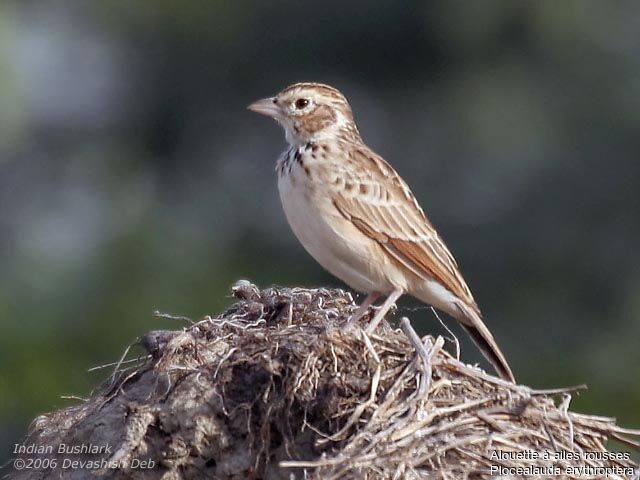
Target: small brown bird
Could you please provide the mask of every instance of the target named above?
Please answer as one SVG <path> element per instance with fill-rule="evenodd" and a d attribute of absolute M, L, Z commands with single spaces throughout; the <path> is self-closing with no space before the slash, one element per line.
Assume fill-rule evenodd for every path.
<path fill-rule="evenodd" d="M 337 89 L 318 83 L 297 83 L 286 88 L 274 97 L 262 99 L 248 106 L 250 110 L 273 118 L 284 128 L 289 147 L 277 161 L 278 186 L 284 211 L 294 233 L 309 253 L 327 270 L 353 288 L 368 295 L 350 321 L 358 320 L 381 295 L 388 295 L 367 329 L 372 331 L 402 294 L 407 293 L 447 313 L 459 321 L 502 378 L 514 382 L 514 375 L 491 333 L 482 320 L 480 311 L 458 268 L 456 261 L 425 215 L 408 186 L 387 162 L 365 145 L 356 126 L 351 108 L 346 99 Z"/>

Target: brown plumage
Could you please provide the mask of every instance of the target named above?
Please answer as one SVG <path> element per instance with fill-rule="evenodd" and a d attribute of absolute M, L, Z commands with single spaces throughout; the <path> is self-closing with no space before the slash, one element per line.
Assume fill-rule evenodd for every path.
<path fill-rule="evenodd" d="M 364 144 L 357 129 L 350 106 L 344 96 L 335 88 L 315 83 L 300 83 L 289 86 L 276 96 L 253 103 L 250 109 L 276 119 L 284 128 L 290 147 L 278 161 L 278 185 L 285 213 L 294 232 L 306 249 L 322 266 L 354 288 L 368 295 L 352 322 L 364 314 L 373 301 L 383 294 L 389 295 L 372 320 L 369 329 L 373 329 L 400 295 L 407 293 L 446 312 L 459 321 L 503 379 L 514 381 L 509 365 L 490 332 L 482 320 L 480 311 L 452 255 L 425 215 L 408 186 L 388 163 Z"/>

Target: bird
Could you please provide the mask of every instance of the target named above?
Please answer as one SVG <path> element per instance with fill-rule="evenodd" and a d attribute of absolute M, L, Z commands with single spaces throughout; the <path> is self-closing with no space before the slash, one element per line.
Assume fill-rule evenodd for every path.
<path fill-rule="evenodd" d="M 290 85 L 274 96 L 261 99 L 249 105 L 247 109 L 273 119 L 283 127 L 288 147 L 276 162 L 279 194 L 284 212 L 292 231 L 310 255 L 326 270 L 366 297 L 348 322 L 360 320 L 381 296 L 386 296 L 365 331 L 372 332 L 400 297 L 407 294 L 446 313 L 458 321 L 502 379 L 515 383 L 515 378 L 493 335 L 483 321 L 481 312 L 452 255 L 419 204 L 408 185 L 389 163 L 365 144 L 358 130 L 350 105 L 344 95 L 334 87 L 322 83 L 303 82 Z"/>

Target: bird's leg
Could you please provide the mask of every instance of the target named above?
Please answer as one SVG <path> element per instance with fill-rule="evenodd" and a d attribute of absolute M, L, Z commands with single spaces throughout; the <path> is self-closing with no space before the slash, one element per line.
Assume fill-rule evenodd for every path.
<path fill-rule="evenodd" d="M 394 289 L 389 295 L 383 304 L 381 305 L 373 319 L 370 323 L 366 330 L 367 334 L 373 332 L 379 323 L 384 317 L 387 313 L 393 304 L 398 300 L 400 296 L 404 293 L 402 289 Z"/>
<path fill-rule="evenodd" d="M 363 317 L 373 303 L 380 297 L 381 293 L 376 291 L 373 291 L 367 295 L 357 310 L 349 319 L 346 326 L 350 326 L 352 325 Z"/>

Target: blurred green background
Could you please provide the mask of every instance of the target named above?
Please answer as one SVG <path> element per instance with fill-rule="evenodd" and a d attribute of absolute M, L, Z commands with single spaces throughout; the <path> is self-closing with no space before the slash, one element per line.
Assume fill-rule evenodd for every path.
<path fill-rule="evenodd" d="M 198 319 L 230 304 L 229 286 L 240 277 L 267 285 L 343 286 L 309 258 L 288 228 L 277 197 L 274 163 L 286 143 L 278 126 L 245 110 L 247 104 L 298 80 L 323 81 L 340 88 L 351 101 L 364 140 L 393 164 L 408 182 L 455 254 L 488 322 L 521 382 L 542 388 L 587 383 L 590 390 L 574 398 L 573 409 L 617 417 L 623 425 L 640 426 L 640 2 L 556 1 L 323 1 L 48 1 L 4 1 L 0 5 L 0 456 L 4 461 L 35 415 L 73 403 L 62 395 L 87 396 L 111 371 L 88 373 L 87 368 L 118 359 L 127 344 L 148 330 L 183 327 L 182 323 L 152 316 L 155 309 Z M 410 315 L 422 333 L 441 330 L 430 311 L 404 298 L 399 312 Z M 462 335 L 464 358 L 472 362 L 480 358 Z"/>

